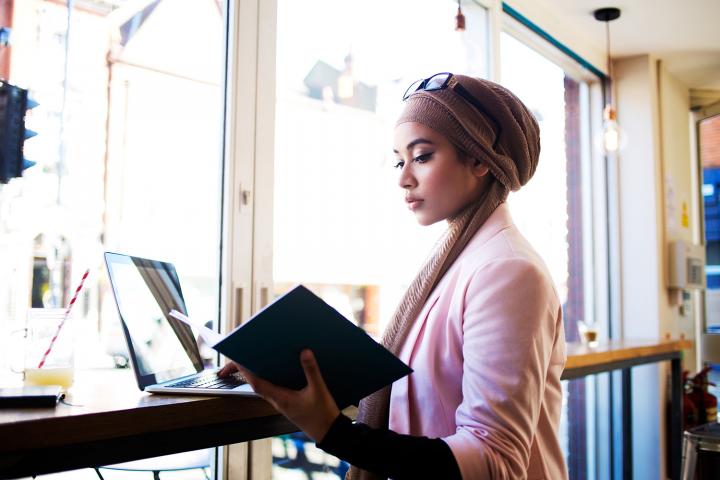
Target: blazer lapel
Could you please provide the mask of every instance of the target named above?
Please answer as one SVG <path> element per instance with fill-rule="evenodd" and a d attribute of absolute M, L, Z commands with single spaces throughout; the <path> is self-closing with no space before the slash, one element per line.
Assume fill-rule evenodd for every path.
<path fill-rule="evenodd" d="M 389 422 L 390 429 L 401 433 L 410 434 L 409 387 L 413 373 L 400 379 L 393 383 L 391 393 L 391 404 Z M 398 357 L 404 362 L 411 366 L 412 362 L 412 358 L 415 351 L 418 337 L 424 326 L 430 311 L 440 297 L 440 285 L 432 293 L 409 332 Z"/>

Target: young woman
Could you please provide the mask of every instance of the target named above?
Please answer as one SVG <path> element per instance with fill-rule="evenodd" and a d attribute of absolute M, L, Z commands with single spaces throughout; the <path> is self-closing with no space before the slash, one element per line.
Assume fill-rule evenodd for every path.
<path fill-rule="evenodd" d="M 563 480 L 568 477 L 557 435 L 562 399 L 560 377 L 566 359 L 561 307 L 545 264 L 513 224 L 505 203 L 508 193 L 526 184 L 536 169 L 540 147 L 538 126 L 532 114 L 510 91 L 490 81 L 442 72 L 412 84 L 404 96 L 405 106 L 395 128 L 394 138 L 400 187 L 405 191 L 405 201 L 422 226 L 447 219 L 448 231 L 407 291 L 383 337 L 383 344 L 411 367 L 415 372 L 361 401 L 357 424 L 340 413 L 326 387 L 311 351 L 301 352 L 301 360 L 309 385 L 298 392 L 273 385 L 232 363 L 220 371 L 223 376 L 239 368 L 257 392 L 319 444 L 321 448 L 353 464 L 349 478 L 527 479 Z"/>

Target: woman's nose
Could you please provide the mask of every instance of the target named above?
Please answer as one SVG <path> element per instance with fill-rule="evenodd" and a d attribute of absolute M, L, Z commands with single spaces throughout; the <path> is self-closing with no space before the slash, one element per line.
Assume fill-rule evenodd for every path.
<path fill-rule="evenodd" d="M 405 189 L 410 188 L 416 186 L 416 181 L 411 171 L 409 164 L 405 164 L 401 169 L 400 174 L 398 180 L 398 184 L 401 188 Z"/>

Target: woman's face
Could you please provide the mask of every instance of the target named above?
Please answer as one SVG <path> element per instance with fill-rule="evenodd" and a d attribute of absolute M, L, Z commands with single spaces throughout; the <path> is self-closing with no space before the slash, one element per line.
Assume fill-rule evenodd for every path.
<path fill-rule="evenodd" d="M 399 186 L 405 190 L 405 200 L 410 210 L 414 212 L 420 225 L 429 225 L 448 218 L 458 213 L 466 206 L 478 199 L 487 177 L 488 169 L 484 164 L 476 164 L 470 159 L 461 160 L 456 149 L 446 137 L 419 123 L 407 122 L 396 126 L 394 134 L 394 151 L 397 157 L 396 168 L 400 169 Z"/>

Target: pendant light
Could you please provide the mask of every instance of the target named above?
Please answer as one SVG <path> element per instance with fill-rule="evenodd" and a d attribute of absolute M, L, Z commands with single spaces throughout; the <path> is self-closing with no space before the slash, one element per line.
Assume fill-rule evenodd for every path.
<path fill-rule="evenodd" d="M 614 154 L 624 146 L 625 141 L 625 137 L 617 122 L 617 113 L 614 104 L 612 92 L 612 84 L 613 80 L 612 71 L 612 64 L 610 50 L 610 43 L 609 22 L 615 20 L 620 17 L 620 11 L 617 7 L 599 8 L 593 12 L 595 20 L 605 22 L 606 32 L 606 53 L 607 57 L 608 85 L 606 92 L 606 104 L 603 111 L 603 127 L 601 143 L 604 151 L 608 154 Z"/>
<path fill-rule="evenodd" d="M 455 30 L 459 32 L 463 32 L 465 29 L 465 17 L 462 12 L 461 7 L 461 0 L 458 0 L 458 8 L 457 13 L 455 17 L 456 23 Z"/>

